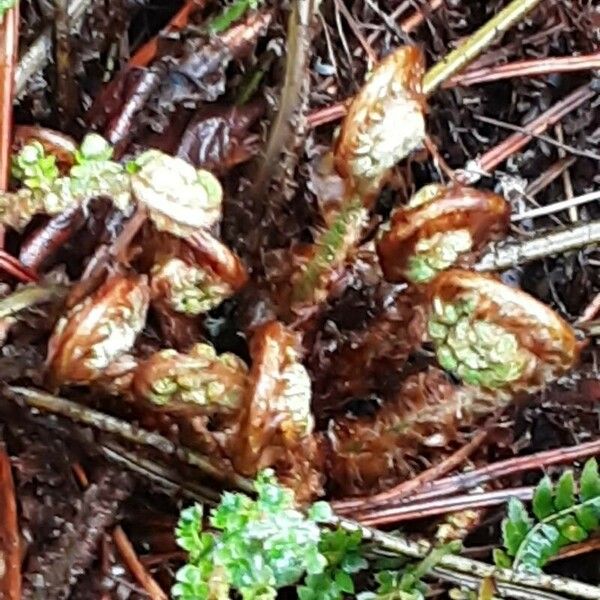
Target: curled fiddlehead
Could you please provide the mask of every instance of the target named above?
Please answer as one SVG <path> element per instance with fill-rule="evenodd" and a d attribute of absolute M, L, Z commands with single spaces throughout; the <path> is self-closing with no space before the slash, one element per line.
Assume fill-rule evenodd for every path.
<path fill-rule="evenodd" d="M 236 434 L 229 452 L 236 470 L 243 474 L 252 475 L 264 468 L 273 466 L 280 477 L 288 482 L 295 489 L 309 495 L 319 488 L 319 482 L 313 467 L 315 448 L 312 434 L 314 423 L 310 408 L 311 394 L 311 384 L 309 375 L 299 359 L 296 336 L 278 322 L 270 322 L 256 331 L 251 342 L 252 365 Z"/>
<path fill-rule="evenodd" d="M 218 355 L 210 344 L 198 343 L 193 346 L 188 353 L 184 354 L 171 350 L 162 350 L 141 363 L 134 373 L 131 390 L 135 398 L 149 404 L 153 409 L 163 411 L 170 414 L 206 414 L 215 412 L 234 413 L 239 409 L 247 382 L 247 368 L 244 362 L 234 354 L 228 353 Z"/>
<path fill-rule="evenodd" d="M 424 72 L 424 56 L 417 47 L 405 46 L 394 51 L 379 63 L 369 75 L 363 87 L 351 103 L 335 144 L 334 159 L 336 169 L 347 182 L 347 187 L 367 204 L 379 190 L 391 168 L 421 144 L 425 136 L 424 96 L 421 92 L 421 82 Z"/>
<path fill-rule="evenodd" d="M 577 360 L 579 348 L 572 328 L 553 311 L 524 292 L 505 285 L 491 277 L 461 270 L 450 270 L 439 275 L 431 284 L 428 292 L 430 307 L 428 333 L 434 344 L 439 364 L 466 383 L 509 396 L 520 391 L 533 392 L 567 372 Z"/>
<path fill-rule="evenodd" d="M 503 234 L 508 227 L 510 206 L 502 197 L 492 193 L 460 185 L 444 186 L 433 184 L 420 190 L 407 205 L 394 211 L 389 222 L 383 226 L 377 246 L 378 254 L 385 278 L 389 281 L 399 282 L 404 281 L 420 284 L 428 282 L 440 272 L 454 265 L 461 260 L 471 257 L 487 243 Z"/>
<path fill-rule="evenodd" d="M 154 298 L 164 298 L 171 309 L 176 312 L 192 316 L 204 313 L 219 305 L 222 301 L 233 294 L 233 288 L 225 282 L 216 277 L 210 270 L 194 264 L 189 264 L 177 257 L 167 257 L 153 265 L 151 276 L 151 285 Z"/>
<path fill-rule="evenodd" d="M 109 278 L 95 293 L 78 304 L 59 320 L 49 341 L 47 362 L 50 381 L 53 385 L 85 384 L 102 379 L 112 365 L 132 349 L 137 336 L 142 330 L 145 324 L 150 295 L 145 276 L 129 275 L 116 275 Z"/>
<path fill-rule="evenodd" d="M 320 304 L 327 296 L 329 284 L 333 274 L 342 267 L 350 251 L 359 241 L 371 206 L 394 165 L 405 157 L 420 144 L 425 134 L 424 113 L 424 98 L 420 91 L 421 80 L 424 69 L 424 57 L 418 49 L 406 46 L 396 50 L 377 65 L 350 106 L 333 151 L 333 165 L 343 181 L 344 195 L 337 213 L 329 216 L 326 229 L 317 237 L 307 260 L 303 262 L 293 278 L 291 298 L 293 311 L 298 312 L 308 305 Z M 401 123 L 405 126 L 400 130 L 397 123 Z"/>
<path fill-rule="evenodd" d="M 208 171 L 198 170 L 184 160 L 167 155 L 157 150 L 148 150 L 130 164 L 132 189 L 137 201 L 147 208 L 150 219 L 156 228 L 178 237 L 186 237 L 197 229 L 208 228 L 217 222 L 221 217 L 222 189 L 217 179 Z"/>
<path fill-rule="evenodd" d="M 194 316 L 205 313 L 214 308 L 241 289 L 247 282 L 248 276 L 245 268 L 238 257 L 225 245 L 215 237 L 205 230 L 198 230 L 186 239 L 176 238 L 167 233 L 145 232 L 145 241 L 144 256 L 152 262 L 146 267 L 150 270 L 152 297 L 154 303 L 183 315 Z"/>

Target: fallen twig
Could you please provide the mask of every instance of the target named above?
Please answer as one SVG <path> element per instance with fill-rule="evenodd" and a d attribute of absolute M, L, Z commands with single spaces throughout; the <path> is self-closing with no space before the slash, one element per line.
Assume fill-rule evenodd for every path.
<path fill-rule="evenodd" d="M 527 240 L 514 240 L 492 244 L 475 265 L 474 269 L 478 271 L 499 271 L 518 266 L 534 260 L 561 253 L 578 249 L 600 242 L 600 221 L 594 221 L 581 225 L 558 230 L 553 230 Z"/>
<path fill-rule="evenodd" d="M 481 176 L 493 170 L 510 156 L 529 143 L 534 136 L 541 134 L 565 116 L 596 95 L 588 83 L 578 88 L 525 126 L 519 131 L 510 136 L 502 142 L 489 150 L 480 157 L 468 163 L 463 172 L 458 175 L 461 180 L 469 183 L 473 183 L 479 180 Z"/>
<path fill-rule="evenodd" d="M 536 208 L 513 214 L 510 221 L 515 222 L 547 215 L 595 201 L 600 200 L 600 191 L 595 191 L 576 197 L 553 203 L 545 206 L 541 206 Z"/>
<path fill-rule="evenodd" d="M 71 61 L 71 50 L 68 8 L 69 0 L 55 0 L 55 58 L 57 75 L 56 80 L 56 94 L 58 114 L 62 130 L 67 129 L 76 111 L 73 72 Z"/>
<path fill-rule="evenodd" d="M 354 519 L 366 525 L 375 526 L 388 525 L 406 521 L 471 509 L 479 509 L 503 504 L 513 497 L 523 500 L 530 500 L 533 496 L 534 487 L 515 488 L 455 496 L 434 500 L 373 508 L 369 507 L 366 511 L 351 515 Z"/>
<path fill-rule="evenodd" d="M 0 561 L 2 565 L 2 570 L 0 576 L 0 597 L 7 600 L 21 600 L 21 549 L 15 492 L 11 470 L 10 460 L 4 446 L 0 450 L 0 512 L 2 516 L 0 520 Z"/>
<path fill-rule="evenodd" d="M 584 70 L 592 70 L 600 68 L 600 51 L 586 55 L 558 57 L 547 57 L 540 59 L 517 61 L 500 65 L 489 66 L 468 70 L 449 79 L 442 87 L 446 88 L 457 86 L 467 86 L 517 77 L 534 76 L 572 72 Z"/>
<path fill-rule="evenodd" d="M 201 470 L 208 476 L 225 483 L 229 483 L 245 491 L 252 491 L 252 484 L 246 479 L 238 475 L 223 461 L 211 460 L 197 452 L 176 444 L 159 434 L 142 429 L 124 421 L 79 404 L 35 389 L 20 387 L 7 387 L 13 400 L 21 400 L 31 407 L 40 410 L 62 415 L 80 423 L 88 425 L 105 432 L 116 434 L 122 438 L 132 442 L 155 448 L 164 454 L 173 456 L 182 461 Z"/>
<path fill-rule="evenodd" d="M 593 600 L 600 600 L 600 588 L 573 580 L 554 575 L 538 574 L 501 568 L 460 556 L 450 554 L 444 556 L 440 559 L 438 567 L 434 568 L 432 575 L 444 580 L 452 581 L 456 574 L 464 574 L 481 578 L 492 578 L 500 584 L 504 583 L 531 588 L 531 599 L 538 590 L 566 594 L 580 599 Z M 398 534 L 393 535 L 360 524 L 355 521 L 339 517 L 333 519 L 332 524 L 338 525 L 347 531 L 360 531 L 365 542 L 372 542 L 383 549 L 417 559 L 426 556 L 431 551 L 432 547 L 428 541 L 423 539 L 412 541 Z M 523 595 L 514 596 L 508 587 L 505 593 L 507 597 L 523 598 Z M 448 570 L 453 574 L 449 578 Z"/>
<path fill-rule="evenodd" d="M 314 0 L 297 0 L 294 4 L 288 20 L 286 70 L 277 114 L 271 129 L 265 153 L 253 184 L 251 193 L 256 199 L 265 193 L 265 188 L 280 163 L 279 158 L 290 139 L 294 134 L 294 129 L 299 126 L 298 119 L 302 119 L 303 115 L 295 115 L 294 112 L 302 112 L 304 106 L 302 96 L 304 91 L 308 100 L 308 90 L 303 90 L 311 43 L 311 23 L 316 6 Z"/>
<path fill-rule="evenodd" d="M 139 559 L 130 541 L 121 527 L 117 526 L 113 531 L 112 536 L 116 546 L 124 562 L 137 582 L 142 586 L 152 600 L 167 600 L 168 597 L 159 585 L 146 569 Z"/>
<path fill-rule="evenodd" d="M 134 451 L 127 450 L 119 445 L 106 441 L 99 447 L 106 458 L 138 474 L 171 492 L 179 492 L 196 501 L 211 505 L 219 503 L 220 493 L 211 488 L 203 486 L 180 475 L 178 471 L 172 468 L 143 457 Z"/>
<path fill-rule="evenodd" d="M 468 490 L 491 481 L 507 476 L 533 470 L 546 468 L 552 465 L 569 463 L 600 453 L 600 439 L 571 447 L 561 448 L 536 453 L 526 456 L 517 457 L 493 463 L 472 471 L 441 479 L 426 485 L 420 492 L 410 497 L 407 501 L 423 500 L 427 498 L 432 498 Z"/>
<path fill-rule="evenodd" d="M 9 9 L 0 22 L 0 192 L 6 191 L 10 174 L 10 159 L 12 139 L 14 80 L 14 74 L 17 57 L 19 24 L 19 3 L 17 2 L 13 8 Z"/>

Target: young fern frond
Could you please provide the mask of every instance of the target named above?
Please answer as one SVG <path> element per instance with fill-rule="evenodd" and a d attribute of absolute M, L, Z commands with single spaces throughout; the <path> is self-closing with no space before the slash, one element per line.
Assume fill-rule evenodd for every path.
<path fill-rule="evenodd" d="M 538 572 L 562 547 L 585 540 L 600 527 L 600 478 L 597 461 L 594 457 L 585 464 L 578 487 L 576 486 L 572 470 L 565 472 L 554 487 L 549 477 L 545 476 L 536 488 L 532 503 L 533 517 L 529 514 L 524 504 L 519 499 L 510 499 L 508 506 L 508 513 L 502 524 L 504 550 L 497 549 L 494 554 L 495 562 L 500 566 Z"/>
<path fill-rule="evenodd" d="M 367 212 L 358 198 L 344 206 L 336 216 L 333 222 L 319 237 L 315 243 L 314 251 L 308 262 L 298 275 L 294 283 L 292 293 L 292 302 L 296 307 L 322 301 L 322 296 L 326 296 L 326 288 L 330 281 L 329 276 L 342 265 L 348 254 L 349 249 L 356 244 L 362 230 L 362 225 L 366 218 Z"/>

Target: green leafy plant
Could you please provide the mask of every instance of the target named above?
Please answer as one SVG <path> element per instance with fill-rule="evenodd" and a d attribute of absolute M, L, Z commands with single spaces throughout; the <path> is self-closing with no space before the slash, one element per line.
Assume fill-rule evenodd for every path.
<path fill-rule="evenodd" d="M 52 187 L 59 175 L 58 168 L 56 164 L 56 157 L 52 155 L 47 155 L 41 143 L 37 141 L 33 141 L 23 147 L 17 155 L 13 156 L 12 175 L 26 187 L 32 190 L 41 190 L 47 193 Z"/>
<path fill-rule="evenodd" d="M 523 502 L 517 499 L 511 499 L 508 504 L 507 516 L 504 520 L 502 526 L 504 550 L 498 549 L 494 552 L 495 563 L 499 566 L 538 572 L 564 546 L 585 540 L 589 535 L 600 528 L 600 477 L 596 459 L 591 459 L 585 464 L 578 486 L 571 470 L 565 472 L 554 487 L 549 477 L 544 477 L 536 488 L 532 502 L 533 517 L 528 512 Z"/>
<path fill-rule="evenodd" d="M 192 600 L 227 598 L 230 589 L 237 591 L 244 600 L 267 600 L 275 598 L 278 589 L 298 583 L 306 573 L 310 576 L 322 573 L 328 566 L 327 557 L 320 552 L 321 532 L 318 523 L 329 518 L 332 512 L 325 503 L 316 503 L 306 516 L 296 508 L 293 493 L 276 483 L 273 472 L 267 471 L 259 475 L 255 483 L 257 498 L 253 499 L 241 493 L 225 493 L 219 505 L 211 511 L 208 522 L 213 531 L 203 531 L 203 512 L 200 506 L 191 507 L 182 512 L 176 531 L 177 542 L 189 555 L 188 563 L 178 571 L 172 592 L 175 599 Z"/>
<path fill-rule="evenodd" d="M 208 27 L 210 32 L 214 34 L 222 32 L 226 30 L 236 21 L 242 18 L 247 11 L 256 9 L 259 7 L 263 0 L 235 0 L 230 5 L 225 8 L 221 14 L 212 19 Z"/>
<path fill-rule="evenodd" d="M 368 561 L 361 555 L 362 535 L 360 531 L 350 533 L 340 529 L 333 531 L 323 531 L 319 545 L 319 551 L 326 559 L 327 565 L 322 573 L 308 575 L 305 580 L 304 585 L 298 589 L 298 596 L 300 600 L 341 600 L 345 594 L 355 596 L 355 588 L 352 576 L 368 567 Z"/>
<path fill-rule="evenodd" d="M 460 542 L 453 542 L 433 549 L 427 556 L 420 561 L 409 565 L 399 571 L 382 571 L 375 576 L 378 587 L 375 592 L 363 592 L 357 596 L 358 600 L 424 600 L 427 590 L 427 586 L 422 580 L 439 562 L 444 556 L 460 549 Z"/>

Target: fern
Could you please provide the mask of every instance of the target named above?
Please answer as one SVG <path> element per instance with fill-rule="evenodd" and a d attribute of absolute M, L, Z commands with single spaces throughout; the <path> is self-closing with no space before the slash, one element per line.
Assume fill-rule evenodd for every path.
<path fill-rule="evenodd" d="M 294 285 L 292 292 L 292 302 L 297 303 L 308 303 L 316 297 L 323 286 L 329 284 L 328 275 L 340 266 L 345 260 L 351 248 L 356 244 L 366 217 L 366 212 L 359 199 L 354 199 L 344 206 L 328 228 L 321 233 L 316 241 L 313 255 Z"/>
<path fill-rule="evenodd" d="M 508 504 L 508 513 L 502 524 L 504 550 L 497 549 L 493 554 L 497 566 L 509 567 L 537 572 L 564 546 L 585 540 L 600 527 L 600 477 L 596 459 L 591 459 L 585 464 L 578 486 L 571 471 L 566 471 L 554 487 L 548 476 L 544 477 L 536 488 L 532 502 L 532 516 L 527 510 L 524 504 L 518 499 L 511 499 Z"/>

